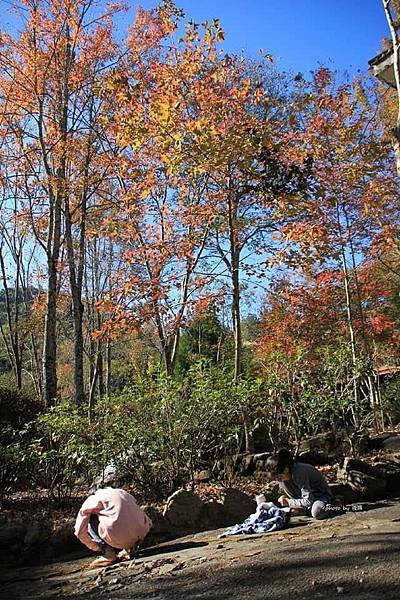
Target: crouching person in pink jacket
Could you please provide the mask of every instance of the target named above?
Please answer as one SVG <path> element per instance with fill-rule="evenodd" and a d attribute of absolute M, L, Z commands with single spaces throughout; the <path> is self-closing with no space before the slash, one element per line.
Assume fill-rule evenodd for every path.
<path fill-rule="evenodd" d="M 78 514 L 75 525 L 75 534 L 82 543 L 95 552 L 100 552 L 104 555 L 91 563 L 92 567 L 106 566 L 123 559 L 128 559 L 131 553 L 140 542 L 144 539 L 152 525 L 151 521 L 138 505 L 134 497 L 122 489 L 105 488 L 99 489 L 84 502 Z"/>

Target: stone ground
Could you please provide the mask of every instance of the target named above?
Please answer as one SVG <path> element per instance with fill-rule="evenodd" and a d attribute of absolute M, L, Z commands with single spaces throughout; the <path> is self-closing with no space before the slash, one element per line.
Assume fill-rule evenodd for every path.
<path fill-rule="evenodd" d="M 350 600 L 400 600 L 400 499 L 364 506 L 367 510 L 353 510 L 329 520 L 317 522 L 303 517 L 295 517 L 287 530 L 270 534 L 219 539 L 218 535 L 222 530 L 202 533 L 146 549 L 138 559 L 106 568 L 90 571 L 86 568 L 92 558 L 70 557 L 65 561 L 45 566 L 0 571 L 0 600 L 70 600 L 187 600 L 196 599 L 235 600 L 332 599 L 342 595 Z"/>

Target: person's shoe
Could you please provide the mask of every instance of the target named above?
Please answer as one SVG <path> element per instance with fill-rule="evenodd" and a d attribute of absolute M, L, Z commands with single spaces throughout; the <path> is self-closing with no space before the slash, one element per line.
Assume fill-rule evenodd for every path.
<path fill-rule="evenodd" d="M 131 556 L 130 552 L 125 549 L 122 549 L 117 555 L 118 559 L 122 561 L 130 560 L 131 558 Z"/>
<path fill-rule="evenodd" d="M 103 552 L 103 556 L 107 559 L 113 562 L 115 562 L 117 559 L 117 554 L 115 550 L 111 547 L 107 545 L 106 545 Z"/>

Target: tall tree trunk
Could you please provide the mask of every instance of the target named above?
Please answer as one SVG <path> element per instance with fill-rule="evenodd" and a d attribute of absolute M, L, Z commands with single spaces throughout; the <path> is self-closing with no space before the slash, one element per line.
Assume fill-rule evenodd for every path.
<path fill-rule="evenodd" d="M 240 253 L 241 249 L 238 234 L 238 224 L 237 220 L 238 206 L 238 199 L 235 191 L 230 191 L 228 199 L 228 215 L 229 229 L 230 251 L 230 257 L 232 288 L 232 308 L 231 306 L 234 335 L 234 382 L 236 386 L 239 383 L 243 368 L 242 359 L 242 349 L 243 351 L 240 304 L 241 299 L 240 290 Z M 245 452 L 250 454 L 254 452 L 254 439 L 252 431 L 252 425 L 248 413 L 247 406 L 243 406 L 243 421 L 245 445 Z"/>
<path fill-rule="evenodd" d="M 77 256 L 75 256 L 72 227 L 73 227 L 70 202 L 67 195 L 65 202 L 65 232 L 67 247 L 67 252 L 73 312 L 74 336 L 74 394 L 76 404 L 82 404 L 85 398 L 84 371 L 84 355 L 83 322 L 84 306 L 82 301 L 83 283 L 83 278 L 85 262 L 86 238 L 86 219 L 87 215 L 89 170 L 93 151 L 94 137 L 92 130 L 87 138 L 83 171 L 83 188 L 79 199 L 80 211 L 78 245 Z M 88 123 L 92 125 L 94 106 L 94 97 L 92 96 L 87 118 Z"/>
<path fill-rule="evenodd" d="M 111 343 L 109 339 L 107 339 L 106 344 L 106 377 L 105 392 L 107 396 L 109 396 L 111 391 L 111 376 L 112 362 L 111 347 Z"/>
<path fill-rule="evenodd" d="M 56 360 L 57 348 L 57 294 L 58 262 L 61 238 L 61 202 L 58 196 L 55 198 L 51 217 L 53 222 L 49 230 L 47 261 L 47 274 L 48 282 L 47 286 L 46 307 L 43 350 L 43 397 L 45 408 L 54 404 L 57 394 L 57 364 Z"/>
<path fill-rule="evenodd" d="M 230 251 L 231 278 L 232 282 L 232 316 L 234 335 L 234 380 L 236 384 L 239 380 L 242 372 L 242 338 L 241 325 L 240 302 L 240 279 L 239 270 L 240 252 L 238 236 L 237 212 L 238 206 L 237 200 L 235 192 L 230 191 L 228 199 L 228 215 L 229 229 Z"/>
<path fill-rule="evenodd" d="M 83 311 L 84 309 L 82 301 L 82 278 L 80 275 L 80 265 L 78 265 L 78 274 L 76 269 L 72 233 L 72 226 L 69 202 L 66 197 L 65 204 L 65 232 L 69 270 L 69 275 L 72 301 L 74 336 L 74 399 L 76 404 L 82 404 L 85 398 L 84 379 L 83 331 Z M 84 225 L 81 224 L 81 238 L 84 234 Z"/>
<path fill-rule="evenodd" d="M 49 222 L 46 248 L 47 252 L 47 293 L 43 351 L 43 380 L 44 404 L 47 408 L 55 402 L 57 395 L 57 324 L 58 266 L 61 244 L 62 220 L 62 210 L 67 192 L 67 154 L 68 132 L 68 108 L 69 100 L 68 77 L 71 64 L 71 47 L 68 35 L 63 58 L 63 74 L 57 96 L 57 121 L 59 136 L 58 148 L 60 155 L 55 159 L 56 167 L 54 168 L 49 161 L 49 155 L 45 140 L 45 112 L 43 104 L 43 99 L 39 94 L 38 99 L 39 110 L 38 123 L 39 142 L 42 150 L 42 160 L 46 172 L 49 197 Z"/>
<path fill-rule="evenodd" d="M 352 407 L 353 420 L 355 427 L 359 427 L 359 389 L 358 380 L 355 375 L 357 366 L 357 358 L 356 341 L 354 327 L 354 321 L 351 300 L 349 275 L 346 257 L 346 249 L 345 242 L 343 239 L 343 229 L 341 221 L 341 217 L 339 203 L 336 202 L 337 221 L 341 247 L 341 258 L 345 292 L 347 323 L 349 333 L 353 370 L 353 391 L 354 403 Z"/>
<path fill-rule="evenodd" d="M 19 390 L 22 386 L 22 350 L 19 333 L 19 294 L 20 288 L 19 284 L 20 278 L 20 264 L 18 256 L 16 262 L 16 274 L 13 295 L 9 288 L 7 280 L 8 280 L 3 253 L 3 246 L 1 243 L 0 250 L 0 262 L 7 322 L 8 328 L 7 333 L 0 322 L 0 327 L 1 333 L 14 374 L 16 384 Z"/>
<path fill-rule="evenodd" d="M 239 263 L 236 251 L 232 257 L 232 291 L 233 295 L 232 300 L 232 316 L 234 331 L 234 378 L 235 382 L 238 382 L 242 373 L 242 336 L 241 325 L 240 302 L 240 292 L 239 269 Z"/>

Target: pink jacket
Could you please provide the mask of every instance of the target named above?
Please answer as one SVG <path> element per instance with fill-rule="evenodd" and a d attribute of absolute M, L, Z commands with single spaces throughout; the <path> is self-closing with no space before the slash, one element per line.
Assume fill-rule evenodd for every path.
<path fill-rule="evenodd" d="M 77 516 L 74 533 L 88 548 L 98 552 L 99 547 L 90 537 L 88 533 L 89 516 L 93 513 L 98 515 L 99 521 L 98 532 L 100 537 L 111 546 L 118 549 L 132 549 L 139 541 L 143 540 L 152 525 L 151 521 L 138 505 L 134 497 L 122 489 L 105 488 L 97 490 L 95 494 L 89 496 L 83 504 Z"/>

